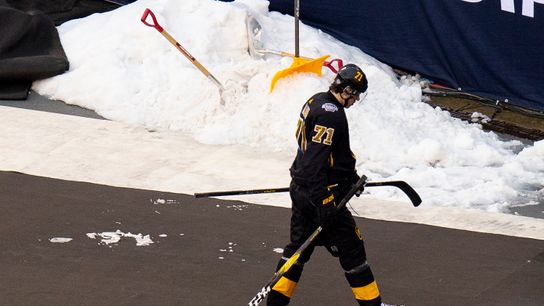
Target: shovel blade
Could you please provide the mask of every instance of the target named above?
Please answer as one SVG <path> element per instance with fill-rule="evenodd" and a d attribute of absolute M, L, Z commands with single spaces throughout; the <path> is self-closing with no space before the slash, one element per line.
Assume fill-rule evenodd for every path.
<path fill-rule="evenodd" d="M 248 41 L 248 50 L 250 55 L 254 58 L 260 58 L 264 55 L 257 51 L 263 48 L 263 45 L 261 41 L 262 29 L 261 25 L 258 22 L 254 17 L 248 14 L 246 17 L 246 26 Z"/>
<path fill-rule="evenodd" d="M 288 68 L 279 71 L 274 75 L 272 79 L 270 88 L 270 92 L 272 92 L 277 81 L 282 78 L 295 73 L 314 73 L 321 77 L 322 73 L 322 67 L 325 61 L 330 55 L 326 55 L 315 59 L 305 59 L 298 57 L 294 57 L 292 65 Z"/>

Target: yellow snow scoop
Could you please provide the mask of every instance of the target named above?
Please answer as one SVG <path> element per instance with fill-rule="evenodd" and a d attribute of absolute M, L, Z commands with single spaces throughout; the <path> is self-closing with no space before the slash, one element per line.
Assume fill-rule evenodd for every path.
<path fill-rule="evenodd" d="M 298 57 L 293 57 L 293 62 L 291 66 L 283 70 L 279 71 L 274 75 L 272 79 L 270 88 L 270 92 L 272 92 L 277 81 L 282 78 L 295 73 L 314 73 L 321 77 L 322 73 L 322 67 L 329 55 L 325 55 L 316 59 L 309 59 Z"/>
<path fill-rule="evenodd" d="M 286 57 L 295 58 L 294 54 L 283 51 L 273 50 L 265 48 L 263 43 L 261 40 L 262 32 L 262 28 L 258 21 L 253 16 L 248 14 L 246 20 L 246 25 L 248 36 L 248 51 L 251 56 L 258 59 L 267 54 L 271 54 Z M 323 66 L 328 67 L 335 75 L 343 66 L 343 61 L 338 58 L 330 60 L 326 60 L 323 62 Z M 307 64 L 315 59 L 301 56 L 296 59 L 305 60 Z M 313 72 L 320 74 L 321 70 L 317 67 L 311 67 Z M 272 81 L 275 83 L 280 78 L 284 75 L 279 75 Z M 296 64 L 305 64 L 300 61 Z M 321 61 L 320 59 L 316 59 L 316 61 Z M 306 65 L 304 68 L 308 68 Z"/>
<path fill-rule="evenodd" d="M 292 74 L 300 72 L 305 73 L 314 73 L 321 77 L 322 73 L 322 67 L 329 55 L 327 55 L 314 59 L 303 58 L 299 56 L 299 0 L 294 0 L 295 33 L 295 53 L 293 58 L 293 62 L 289 68 L 279 71 L 274 75 L 272 79 L 270 88 L 270 92 L 272 92 L 277 81 L 282 78 Z"/>

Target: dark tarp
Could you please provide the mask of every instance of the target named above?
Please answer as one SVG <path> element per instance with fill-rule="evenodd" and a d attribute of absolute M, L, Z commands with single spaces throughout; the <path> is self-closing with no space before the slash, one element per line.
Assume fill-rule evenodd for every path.
<path fill-rule="evenodd" d="M 55 25 L 71 19 L 83 17 L 96 12 L 108 11 L 120 6 L 102 1 L 52 0 L 48 1 L 12 0 L 0 0 L 0 99 L 18 100 L 26 99 L 28 92 L 33 81 L 61 74 L 69 69 L 69 63 L 60 41 Z"/>
<path fill-rule="evenodd" d="M 126 5 L 136 1 L 137 0 L 106 0 L 106 1 L 114 3 L 121 5 Z"/>
<path fill-rule="evenodd" d="M 323 30 L 345 43 L 358 47 L 366 53 L 394 67 L 421 74 L 444 85 L 489 98 L 503 101 L 507 98 L 510 104 L 544 112 L 544 3 L 532 1 L 502 1 L 482 0 L 478 1 L 446 0 L 384 0 L 364 1 L 342 0 L 301 0 L 300 5 L 300 17 L 304 23 Z M 269 9 L 292 15 L 293 11 L 293 0 L 271 0 Z M 509 7 L 507 3 L 515 3 L 514 7 Z"/>
<path fill-rule="evenodd" d="M 32 11 L 40 11 L 44 13 L 54 21 L 55 25 L 59 25 L 69 20 L 85 17 L 94 13 L 99 13 L 109 11 L 119 7 L 119 5 L 111 2 L 115 1 L 89 0 L 0 0 L 0 3 L 5 2 L 12 7 L 19 10 L 27 12 Z M 123 3 L 128 1 L 119 1 Z"/>

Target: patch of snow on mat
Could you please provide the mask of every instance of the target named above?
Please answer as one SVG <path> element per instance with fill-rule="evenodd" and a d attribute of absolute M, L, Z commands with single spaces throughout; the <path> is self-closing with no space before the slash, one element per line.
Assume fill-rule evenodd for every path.
<path fill-rule="evenodd" d="M 72 238 L 58 237 L 52 237 L 54 238 L 50 238 L 49 241 L 53 243 L 65 243 L 69 242 L 73 240 Z"/>
<path fill-rule="evenodd" d="M 150 235 L 142 235 L 140 232 L 139 234 L 125 233 L 119 230 L 114 231 L 116 232 L 89 233 L 86 234 L 88 238 L 94 239 L 101 238 L 100 243 L 106 245 L 115 244 L 119 242 L 123 237 L 128 237 L 136 239 L 136 246 L 147 246 L 154 243 L 150 237 Z"/>

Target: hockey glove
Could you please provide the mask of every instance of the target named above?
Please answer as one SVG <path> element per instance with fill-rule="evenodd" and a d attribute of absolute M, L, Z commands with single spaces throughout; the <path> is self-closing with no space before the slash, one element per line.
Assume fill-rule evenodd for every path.
<path fill-rule="evenodd" d="M 316 206 L 318 222 L 323 228 L 327 228 L 333 226 L 336 222 L 336 216 L 337 212 L 335 199 L 334 194 L 329 193 L 324 196 L 319 197 L 313 201 L 315 206 Z"/>

